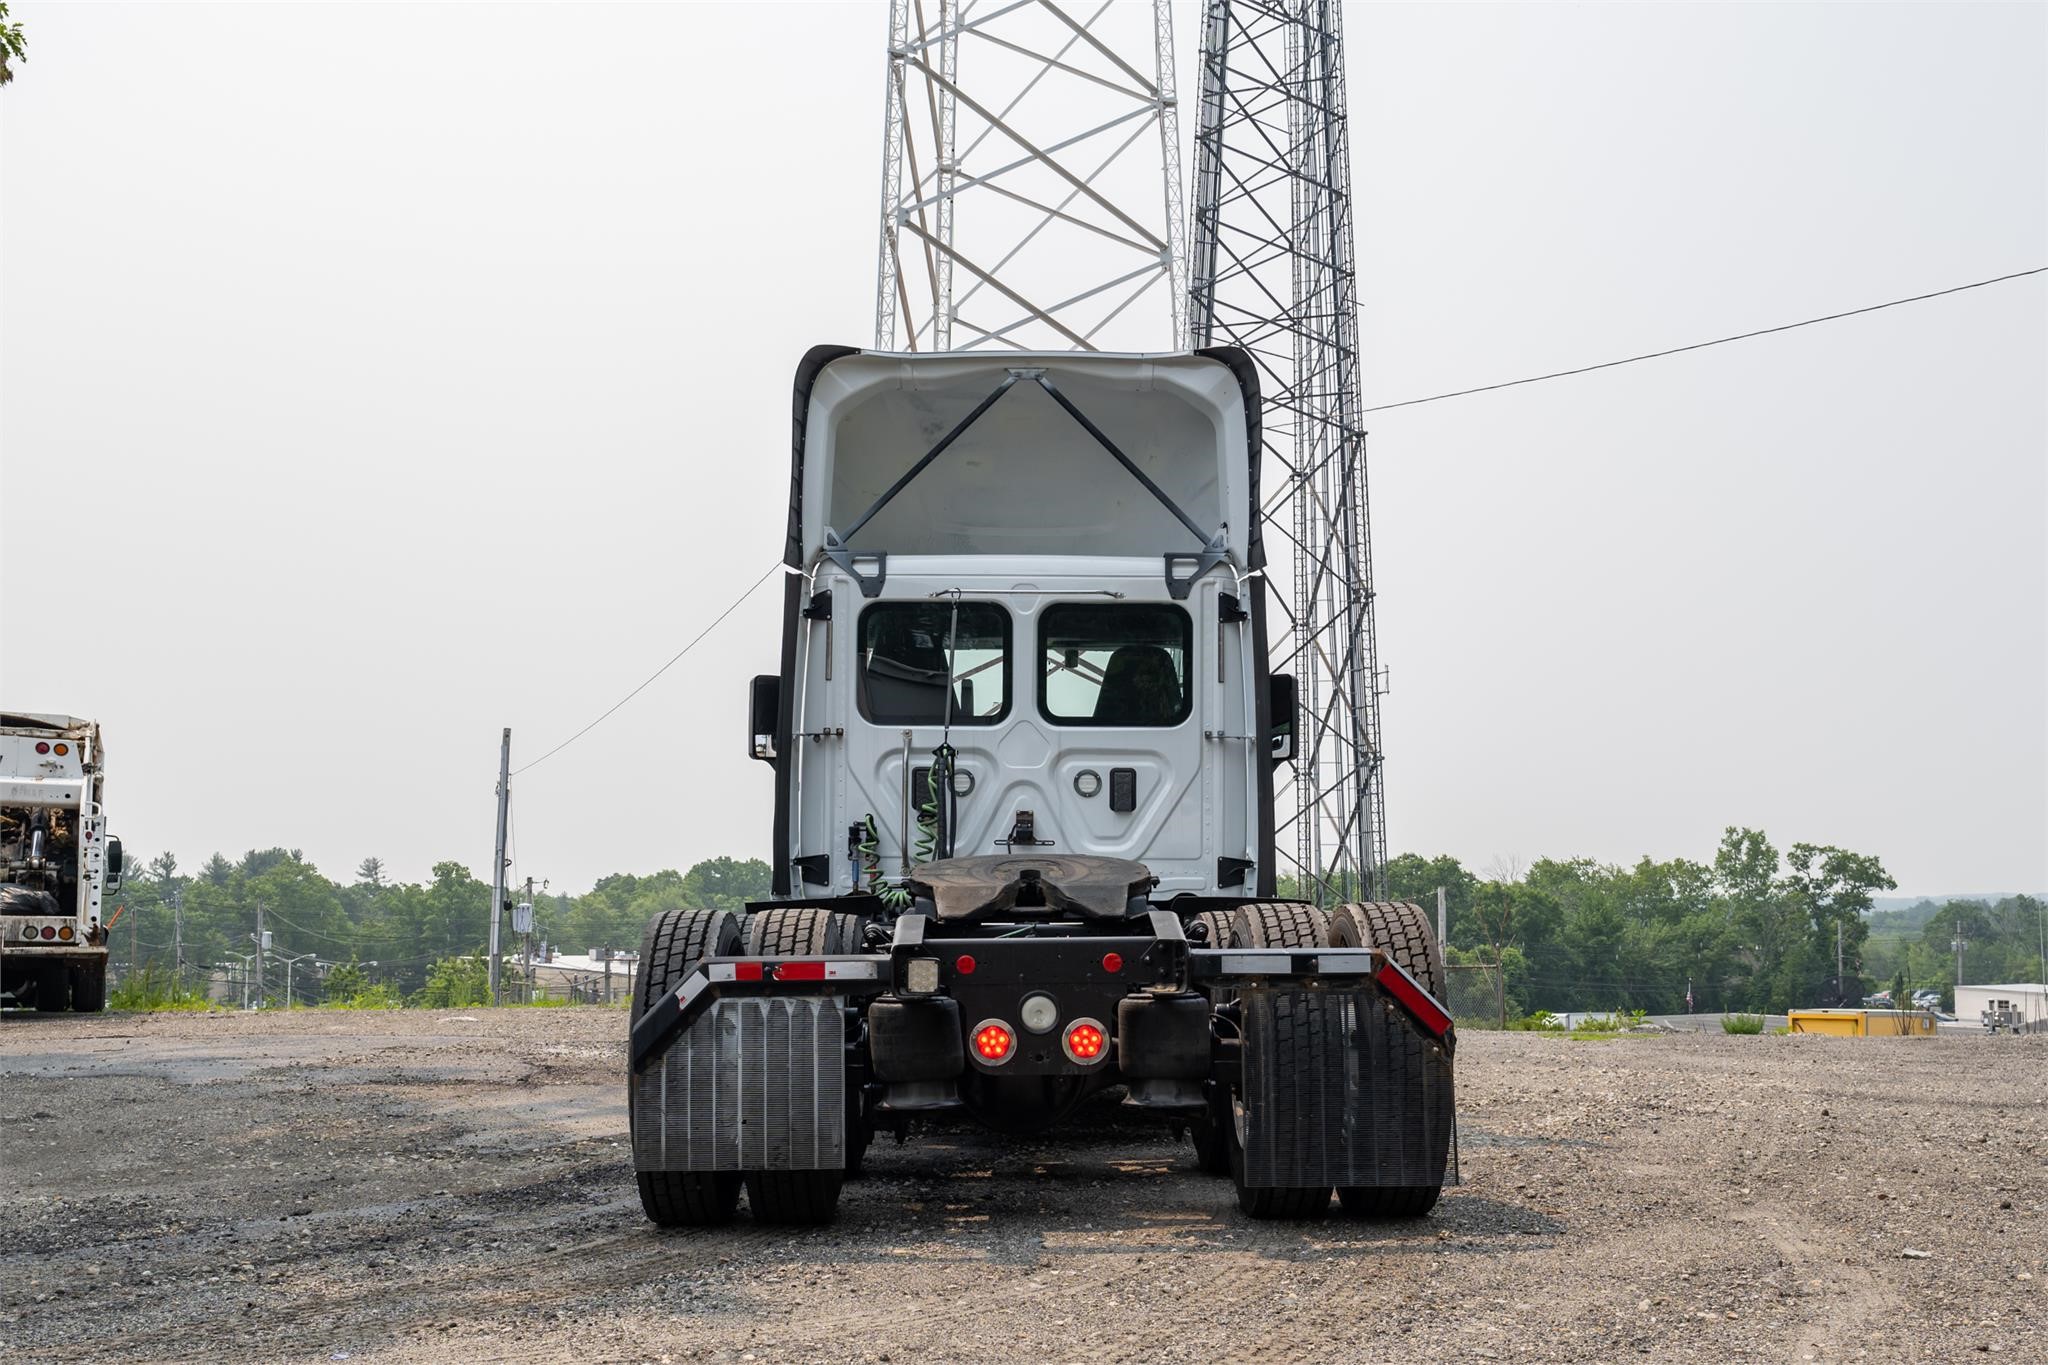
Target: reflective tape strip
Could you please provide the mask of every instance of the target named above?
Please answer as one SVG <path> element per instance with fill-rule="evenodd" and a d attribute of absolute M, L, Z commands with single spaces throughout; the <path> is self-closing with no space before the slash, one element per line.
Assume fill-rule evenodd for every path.
<path fill-rule="evenodd" d="M 1318 971 L 1325 974 L 1364 974 L 1374 971 L 1374 955 L 1370 952 L 1324 952 L 1317 955 Z"/>
<path fill-rule="evenodd" d="M 1374 979 L 1433 1035 L 1441 1037 L 1448 1032 L 1452 1024 L 1451 1016 L 1403 969 L 1390 958 Z"/>
<path fill-rule="evenodd" d="M 694 997 L 701 993 L 710 982 L 705 969 L 699 968 L 688 975 L 679 985 L 674 993 L 675 998 L 680 1006 L 687 1007 Z"/>

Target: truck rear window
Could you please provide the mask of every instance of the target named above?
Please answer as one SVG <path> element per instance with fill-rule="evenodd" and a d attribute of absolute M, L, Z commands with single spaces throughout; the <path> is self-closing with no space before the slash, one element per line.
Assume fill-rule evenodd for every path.
<path fill-rule="evenodd" d="M 953 602 L 943 601 L 875 603 L 860 615 L 858 701 L 862 716 L 875 724 L 937 726 L 947 721 L 949 652 L 951 657 L 952 724 L 985 725 L 1000 721 L 1009 710 L 1010 620 L 1004 608 L 988 602 L 959 602 L 956 617 Z"/>
<path fill-rule="evenodd" d="M 1043 611 L 1040 631 L 1042 666 L 1039 707 L 1048 719 L 1070 724 L 1131 727 L 1171 727 L 1186 721 L 1193 709 L 1189 663 L 1192 639 L 1192 620 L 1182 608 L 1168 604 L 1100 604 L 1066 603 L 1050 605 Z"/>

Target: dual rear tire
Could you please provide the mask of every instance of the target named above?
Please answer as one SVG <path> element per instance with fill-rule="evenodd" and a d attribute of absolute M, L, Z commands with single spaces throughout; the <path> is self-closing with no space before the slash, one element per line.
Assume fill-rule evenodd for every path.
<path fill-rule="evenodd" d="M 674 910 L 655 915 L 643 938 L 640 976 L 635 992 L 632 1017 L 639 1018 L 654 1002 L 675 989 L 701 959 L 715 957 L 837 954 L 859 952 L 859 925 L 852 916 L 806 907 L 778 908 L 743 918 L 727 911 Z M 743 1187 L 756 1220 L 781 1224 L 818 1224 L 832 1220 L 846 1170 L 726 1172 L 635 1171 L 643 1209 L 650 1220 L 664 1228 L 715 1226 L 733 1220 Z M 854 1168 L 867 1141 L 857 1089 L 848 1101 L 847 1168 Z"/>
<path fill-rule="evenodd" d="M 1440 1001 L 1444 996 L 1445 972 L 1439 947 L 1422 908 L 1410 903 L 1353 903 L 1327 913 L 1313 906 L 1289 902 L 1251 903 L 1231 911 L 1227 938 L 1211 937 L 1216 946 L 1247 948 L 1378 947 Z M 1265 1220 L 1314 1220 L 1327 1216 L 1333 1191 L 1328 1187 L 1253 1188 L 1245 1185 L 1244 1116 L 1237 1096 L 1219 1096 L 1209 1115 L 1196 1125 L 1196 1148 L 1203 1169 L 1232 1174 L 1240 1209 L 1249 1217 Z M 1378 1219 L 1416 1218 L 1427 1214 L 1440 1196 L 1439 1186 L 1339 1187 L 1335 1192 L 1344 1212 L 1351 1217 Z M 1223 917 L 1224 911 L 1209 911 L 1202 918 Z M 1289 1021 L 1283 1017 L 1275 1021 L 1284 1029 Z"/>

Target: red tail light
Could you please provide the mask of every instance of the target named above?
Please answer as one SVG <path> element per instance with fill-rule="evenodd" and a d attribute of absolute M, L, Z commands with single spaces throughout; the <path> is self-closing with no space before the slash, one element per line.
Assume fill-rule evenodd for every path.
<path fill-rule="evenodd" d="M 956 959 L 955 966 L 958 973 L 964 975 L 972 974 L 976 969 L 977 964 L 975 958 L 970 955 L 962 954 Z"/>
<path fill-rule="evenodd" d="M 50 746 L 48 742 L 40 741 L 35 744 L 35 752 L 40 755 L 47 755 L 50 751 Z"/>
<path fill-rule="evenodd" d="M 1105 954 L 1101 961 L 1102 968 L 1106 973 L 1115 974 L 1121 971 L 1124 962 L 1119 953 L 1110 952 Z"/>
<path fill-rule="evenodd" d="M 1065 1049 L 1071 1060 L 1080 1063 L 1090 1063 L 1102 1057 L 1106 1048 L 1106 1035 L 1101 1025 L 1092 1020 L 1080 1020 L 1071 1025 L 1065 1034 Z"/>
<path fill-rule="evenodd" d="M 972 1045 L 975 1055 L 984 1062 L 994 1065 L 1007 1061 L 1014 1052 L 1015 1036 L 1011 1029 L 999 1021 L 990 1020 L 977 1027 L 972 1037 Z"/>
<path fill-rule="evenodd" d="M 40 934 L 42 938 L 46 940 L 54 939 L 56 935 L 56 931 L 54 926 L 46 925 L 41 928 Z"/>

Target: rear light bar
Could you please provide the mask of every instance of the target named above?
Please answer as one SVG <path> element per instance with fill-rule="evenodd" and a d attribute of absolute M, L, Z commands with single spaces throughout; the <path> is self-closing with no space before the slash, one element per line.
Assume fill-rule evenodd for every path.
<path fill-rule="evenodd" d="M 1411 975 L 1381 950 L 1361 948 L 1315 948 L 1311 949 L 1263 949 L 1199 950 L 1190 954 L 1195 982 L 1237 983 L 1240 978 L 1250 978 L 1242 985 L 1282 987 L 1290 977 L 1368 977 L 1431 1035 L 1441 1039 L 1451 1032 L 1454 1024 L 1447 1010 Z"/>

